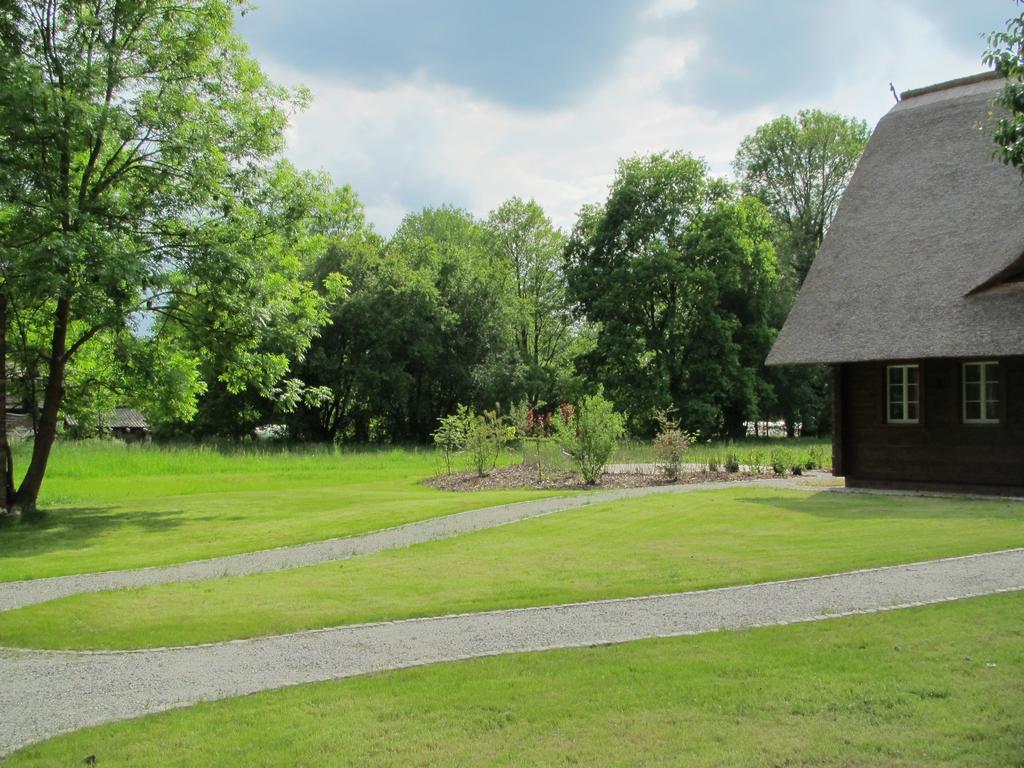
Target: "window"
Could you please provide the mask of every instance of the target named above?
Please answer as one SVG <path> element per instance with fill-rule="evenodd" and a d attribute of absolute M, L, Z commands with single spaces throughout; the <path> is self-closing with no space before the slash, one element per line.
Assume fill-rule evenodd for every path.
<path fill-rule="evenodd" d="M 887 367 L 887 410 L 888 423 L 901 424 L 917 424 L 919 420 L 919 365 L 893 365 Z"/>
<path fill-rule="evenodd" d="M 963 423 L 986 423 L 990 424 L 999 422 L 999 370 L 997 362 L 987 361 L 963 363 Z"/>

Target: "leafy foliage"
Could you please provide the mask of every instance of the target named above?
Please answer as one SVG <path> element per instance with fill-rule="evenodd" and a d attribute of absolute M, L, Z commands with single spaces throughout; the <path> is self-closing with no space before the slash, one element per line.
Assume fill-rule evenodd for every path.
<path fill-rule="evenodd" d="M 469 457 L 472 468 L 482 477 L 486 475 L 495 468 L 503 450 L 516 436 L 516 428 L 512 426 L 493 409 L 478 414 L 470 412 L 470 417 L 466 423 L 464 435 L 464 449 Z"/>
<path fill-rule="evenodd" d="M 440 418 L 438 427 L 433 434 L 433 442 L 440 450 L 448 475 L 452 472 L 455 456 L 464 453 L 468 456 L 472 467 L 481 478 L 495 468 L 503 450 L 516 438 L 516 428 L 494 410 L 478 413 L 461 403 L 453 413 Z"/>
<path fill-rule="evenodd" d="M 599 392 L 593 395 L 584 397 L 577 407 L 562 406 L 560 417 L 553 419 L 556 439 L 561 447 L 569 456 L 586 484 L 592 485 L 598 482 L 625 431 L 623 417 L 614 410 L 614 405 Z"/>
<path fill-rule="evenodd" d="M 780 280 L 769 310 L 771 327 L 780 329 L 835 214 L 840 200 L 868 141 L 871 132 L 864 121 L 818 110 L 802 110 L 794 117 L 782 116 L 763 125 L 741 142 L 733 165 L 743 191 L 760 199 L 770 210 L 775 223 L 772 239 L 779 257 Z M 822 431 L 830 425 L 830 379 L 828 370 L 820 366 L 770 368 L 764 379 L 774 395 L 766 403 L 765 414 L 784 418 L 791 435 L 797 423 L 802 424 L 805 433 Z"/>
<path fill-rule="evenodd" d="M 517 373 L 523 396 L 532 404 L 558 397 L 561 384 L 570 373 L 573 333 L 571 314 L 568 309 L 560 261 L 566 237 L 552 225 L 537 202 L 511 198 L 490 214 L 487 223 L 489 251 L 500 266 L 501 294 L 508 306 L 517 360 Z"/>
<path fill-rule="evenodd" d="M 984 56 L 984 62 L 1006 78 L 1006 83 L 994 103 L 1006 112 L 992 117 L 993 137 L 997 147 L 996 154 L 1001 160 L 1018 168 L 1024 173 L 1024 12 L 1008 20 L 1005 30 L 991 33 L 988 37 L 988 49 Z"/>
<path fill-rule="evenodd" d="M 776 243 L 791 284 L 799 288 L 836 212 L 839 202 L 869 139 L 870 131 L 865 121 L 819 110 L 801 110 L 795 117 L 781 116 L 761 126 L 742 141 L 736 155 L 734 167 L 744 192 L 763 201 L 775 216 L 780 228 Z"/>
<path fill-rule="evenodd" d="M 763 391 L 758 375 L 772 339 L 767 322 L 768 303 L 777 280 L 776 260 L 770 241 L 772 222 L 767 209 L 755 199 L 740 199 L 726 182 L 709 178 L 703 161 L 677 152 L 623 160 L 604 206 L 585 207 L 566 247 L 568 293 L 586 319 L 598 326 L 596 347 L 578 363 L 590 381 L 602 382 L 628 415 L 632 432 L 650 435 L 655 411 L 672 407 L 691 428 L 708 435 L 739 432 L 745 420 L 757 414 Z"/>
<path fill-rule="evenodd" d="M 307 93 L 286 91 L 266 78 L 232 29 L 235 3 L 224 0 L 99 0 L 88 4 L 17 0 L 4 5 L 0 33 L 0 162 L 5 169 L 0 187 L 0 301 L 6 314 L 0 332 L 22 374 L 21 397 L 41 396 L 34 453 L 17 499 L 8 491 L 4 505 L 33 506 L 37 497 L 67 387 L 101 387 L 122 395 L 132 374 L 169 363 L 169 376 L 147 373 L 143 383 L 160 383 L 168 416 L 189 417 L 210 376 L 196 374 L 215 360 L 216 378 L 232 395 L 251 387 L 266 393 L 286 375 L 289 357 L 300 353 L 322 319 L 323 302 L 299 276 L 299 253 L 318 244 L 305 239 L 306 204 L 295 191 L 303 176 L 272 161 L 282 148 L 287 112 L 305 105 Z M 109 347 L 89 358 L 88 348 L 97 344 Z"/>
<path fill-rule="evenodd" d="M 452 474 L 455 456 L 466 446 L 469 423 L 472 418 L 466 406 L 460 405 L 454 413 L 439 418 L 439 425 L 433 434 L 433 442 L 440 452 L 446 469 L 446 474 Z"/>
<path fill-rule="evenodd" d="M 693 435 L 682 430 L 678 421 L 674 420 L 668 411 L 660 411 L 655 416 L 657 427 L 657 433 L 654 439 L 654 449 L 655 461 L 660 471 L 670 480 L 676 480 L 681 476 L 685 454 L 695 440 Z"/>

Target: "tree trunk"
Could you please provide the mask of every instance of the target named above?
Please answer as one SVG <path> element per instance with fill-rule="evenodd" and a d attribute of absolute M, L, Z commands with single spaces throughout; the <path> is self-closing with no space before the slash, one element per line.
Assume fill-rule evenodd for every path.
<path fill-rule="evenodd" d="M 6 285 L 4 291 L 0 293 L 0 514 L 7 514 L 11 512 L 14 500 L 13 485 L 13 466 L 7 430 L 7 372 L 6 349 L 7 314 L 7 297 Z"/>
<path fill-rule="evenodd" d="M 51 347 L 48 378 L 31 458 L 25 477 L 16 493 L 16 504 L 23 512 L 35 509 L 52 446 L 56 436 L 58 417 L 64 394 L 64 376 L 66 364 L 66 345 L 70 311 L 70 300 L 63 296 L 57 303 Z"/>

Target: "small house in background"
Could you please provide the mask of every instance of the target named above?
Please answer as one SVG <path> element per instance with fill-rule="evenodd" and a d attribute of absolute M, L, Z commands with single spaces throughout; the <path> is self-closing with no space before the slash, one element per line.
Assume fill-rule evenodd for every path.
<path fill-rule="evenodd" d="M 109 431 L 112 436 L 122 439 L 130 443 L 144 440 L 150 432 L 146 419 L 141 412 L 130 408 L 119 407 L 114 409 L 113 413 L 103 416 L 102 426 Z"/>
<path fill-rule="evenodd" d="M 9 409 L 6 413 L 6 428 L 9 439 L 18 440 L 30 438 L 34 433 L 34 428 L 33 419 L 31 414 L 21 410 Z"/>
<path fill-rule="evenodd" d="M 81 432 L 92 432 L 97 435 L 109 435 L 131 443 L 143 441 L 148 436 L 150 431 L 147 421 L 142 413 L 134 409 L 123 407 L 117 407 L 111 412 L 99 415 L 93 428 L 86 424 L 79 424 L 77 420 L 70 417 L 65 418 L 64 422 L 66 427 L 75 429 Z"/>
<path fill-rule="evenodd" d="M 767 361 L 769 365 L 825 363 L 833 368 L 833 468 L 849 486 L 949 490 L 1024 494 L 1024 193 L 1020 171 L 994 160 L 992 139 L 985 129 L 993 98 L 1005 82 L 994 74 L 984 74 L 907 92 L 877 126 L 800 293 Z"/>

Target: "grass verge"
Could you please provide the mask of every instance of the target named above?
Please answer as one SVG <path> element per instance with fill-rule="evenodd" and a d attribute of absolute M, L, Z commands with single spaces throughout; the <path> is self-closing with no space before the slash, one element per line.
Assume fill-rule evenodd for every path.
<path fill-rule="evenodd" d="M 4 765 L 19 768 L 80 764 L 90 754 L 103 766 L 293 767 L 298 766 L 564 766 L 568 765 L 661 766 L 740 766 L 933 768 L 970 765 L 979 768 L 1021 766 L 1024 746 L 1024 595 L 1016 593 L 934 606 L 792 626 L 632 643 L 619 646 L 480 659 L 268 692 L 76 732 L 18 752 Z"/>
<path fill-rule="evenodd" d="M 826 493 L 745 487 L 627 500 L 573 510 L 454 538 L 344 561 L 274 573 L 77 596 L 0 614 L 0 645 L 41 648 L 116 649 L 211 642 L 362 622 L 674 592 L 812 575 L 1024 546 L 1024 503 Z"/>

